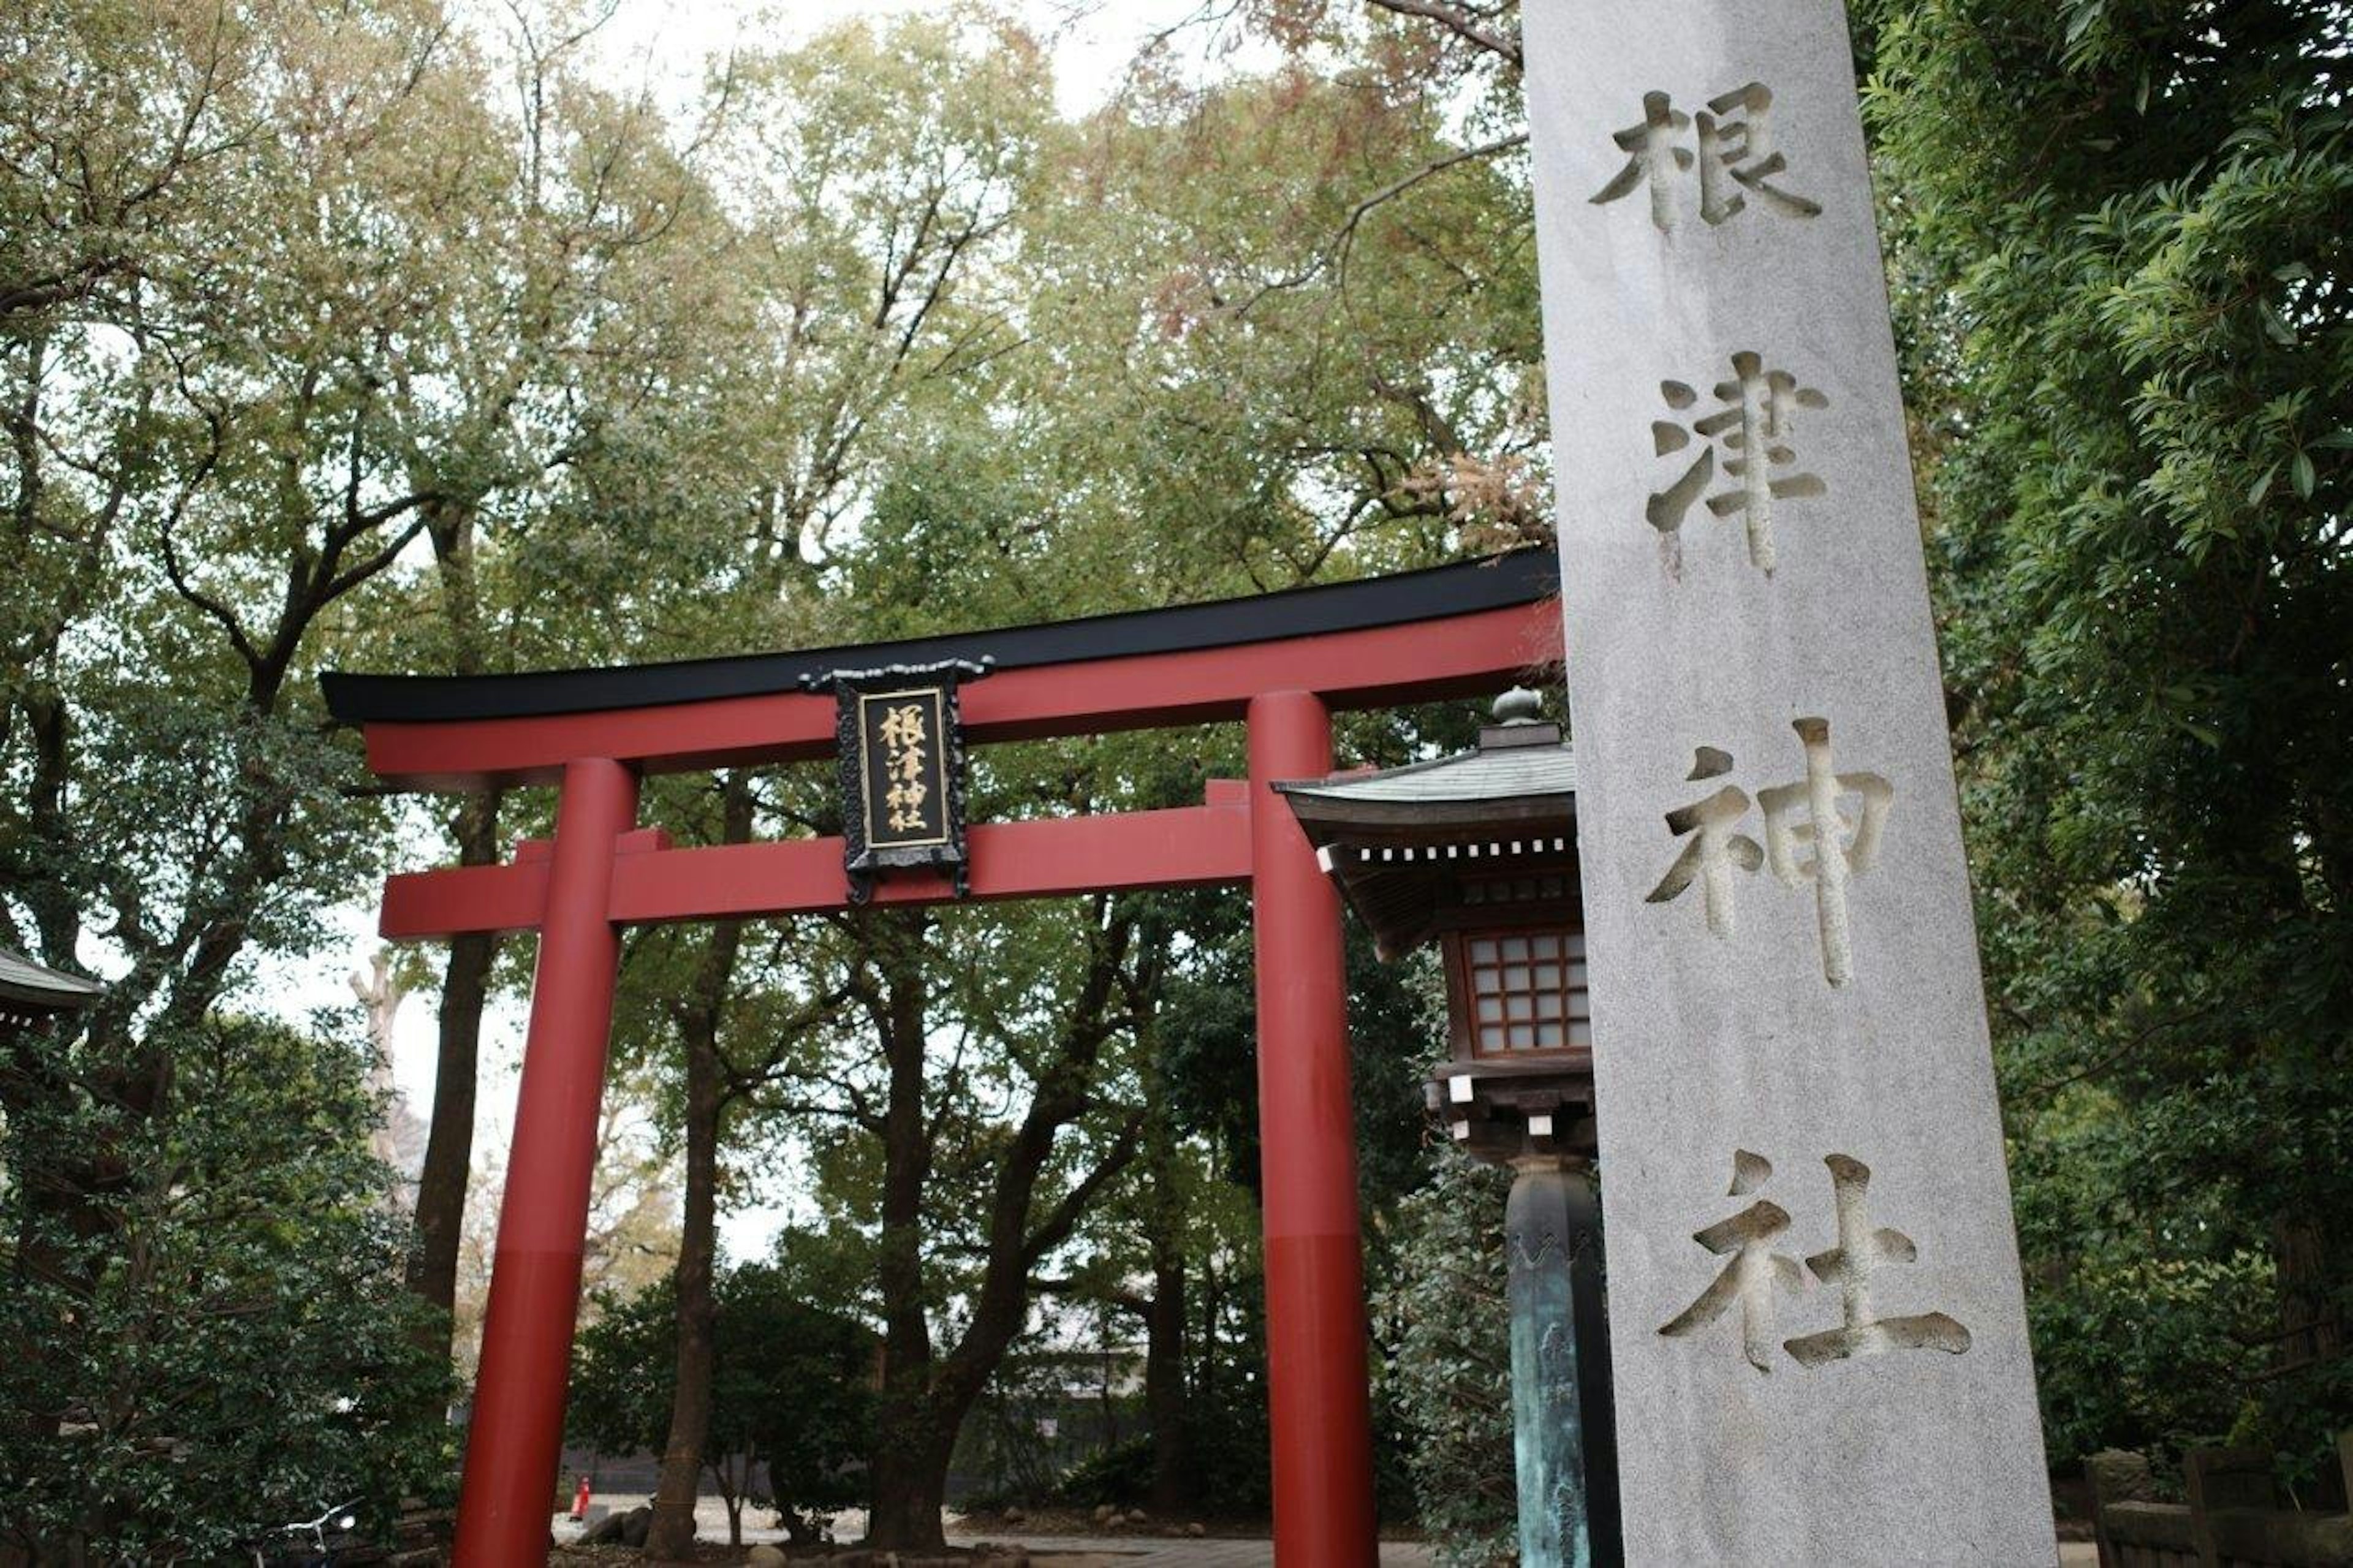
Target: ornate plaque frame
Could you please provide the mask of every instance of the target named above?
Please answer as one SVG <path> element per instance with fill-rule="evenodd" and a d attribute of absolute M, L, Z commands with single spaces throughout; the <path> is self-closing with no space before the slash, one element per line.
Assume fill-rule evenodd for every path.
<path fill-rule="evenodd" d="M 958 899 L 969 894 L 965 809 L 965 752 L 960 718 L 959 683 L 987 675 L 993 661 L 958 660 L 920 665 L 895 665 L 869 669 L 838 670 L 802 678 L 807 689 L 833 689 L 837 701 L 837 764 L 843 812 L 844 868 L 851 904 L 869 902 L 876 877 L 893 869 L 949 868 Z M 938 815 L 918 838 L 877 824 L 885 802 L 877 798 L 883 779 L 874 762 L 882 733 L 874 704 L 883 698 L 906 699 L 930 716 L 934 752 L 920 779 L 939 805 Z"/>

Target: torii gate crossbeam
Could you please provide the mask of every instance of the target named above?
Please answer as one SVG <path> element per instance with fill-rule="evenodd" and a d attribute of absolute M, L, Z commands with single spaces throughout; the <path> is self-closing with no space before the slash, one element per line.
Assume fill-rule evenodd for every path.
<path fill-rule="evenodd" d="M 1361 1568 L 1375 1561 L 1363 1284 L 1338 902 L 1272 784 L 1330 771 L 1332 711 L 1484 694 L 1561 657 L 1552 552 L 1531 551 L 1487 562 L 1239 600 L 895 644 L 660 666 L 484 678 L 324 677 L 331 710 L 364 729 L 372 772 L 424 789 L 555 783 L 561 790 L 553 841 L 522 843 L 510 864 L 395 876 L 386 885 L 380 929 L 388 939 L 536 929 L 541 943 L 459 1509 L 456 1559 L 462 1568 L 497 1568 L 543 1559 L 580 1274 L 621 927 L 631 923 L 810 912 L 843 905 L 842 842 L 829 837 L 683 849 L 635 820 L 642 774 L 822 758 L 835 742 L 834 700 L 799 689 L 802 677 L 876 665 L 990 658 L 997 672 L 965 689 L 964 734 L 974 743 L 1238 720 L 1248 725 L 1250 780 L 1211 782 L 1201 806 L 972 826 L 968 895 L 979 900 L 1247 881 L 1253 889 L 1268 1350 L 1277 1558 L 1285 1568 Z M 883 879 L 878 902 L 942 902 L 956 896 L 947 877 L 924 871 Z"/>

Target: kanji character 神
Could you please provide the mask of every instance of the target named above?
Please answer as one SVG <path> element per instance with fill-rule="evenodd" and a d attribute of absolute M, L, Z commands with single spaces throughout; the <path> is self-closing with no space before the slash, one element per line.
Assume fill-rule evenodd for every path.
<path fill-rule="evenodd" d="M 1752 805 L 1749 795 L 1730 783 L 1703 799 L 1664 814 L 1673 836 L 1690 838 L 1644 901 L 1671 902 L 1697 881 L 1707 928 L 1718 937 L 1733 934 L 1735 872 L 1753 872 L 1764 864 L 1785 887 L 1813 883 L 1824 976 L 1834 987 L 1848 984 L 1854 974 L 1847 884 L 1873 867 L 1894 794 L 1890 781 L 1874 772 L 1837 773 L 1832 763 L 1828 721 L 1809 716 L 1792 723 L 1805 748 L 1808 770 L 1804 779 L 1760 789 L 1755 800 L 1764 812 L 1765 847 L 1736 830 Z M 1690 781 L 1721 777 L 1734 769 L 1731 754 L 1704 745 L 1697 749 Z M 1851 797 L 1860 803 L 1852 817 L 1841 804 Z"/>

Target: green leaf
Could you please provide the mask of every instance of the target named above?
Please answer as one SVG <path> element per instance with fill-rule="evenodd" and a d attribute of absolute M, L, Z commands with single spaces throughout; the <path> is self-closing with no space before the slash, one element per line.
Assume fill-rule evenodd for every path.
<path fill-rule="evenodd" d="M 2274 463 L 2266 468 L 2248 492 L 2247 502 L 2250 506 L 2259 505 L 2267 494 L 2278 473 L 2278 465 Z"/>
<path fill-rule="evenodd" d="M 2316 483 L 2315 465 L 2308 452 L 2298 451 L 2293 458 L 2291 469 L 2293 487 L 2300 499 L 2309 500 L 2313 494 Z"/>

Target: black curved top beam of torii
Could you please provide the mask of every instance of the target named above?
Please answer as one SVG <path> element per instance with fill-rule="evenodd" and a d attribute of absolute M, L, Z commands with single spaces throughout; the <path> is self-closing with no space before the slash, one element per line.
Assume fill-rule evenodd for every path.
<path fill-rule="evenodd" d="M 1557 556 L 1549 548 L 1531 550 L 1414 572 L 1296 588 L 1247 597 L 861 645 L 639 665 L 479 676 L 422 676 L 327 672 L 320 678 L 332 716 L 346 724 L 426 723 L 540 717 L 678 704 L 801 689 L 842 669 L 967 661 L 1004 671 L 1112 658 L 1191 652 L 1440 620 L 1539 602 L 1558 595 Z"/>

